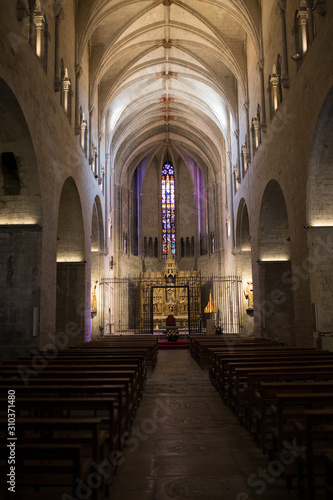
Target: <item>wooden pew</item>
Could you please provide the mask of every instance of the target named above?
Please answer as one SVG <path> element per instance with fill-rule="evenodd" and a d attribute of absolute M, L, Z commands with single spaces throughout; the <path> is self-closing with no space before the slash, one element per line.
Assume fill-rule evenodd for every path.
<path fill-rule="evenodd" d="M 268 434 L 270 431 L 271 420 L 272 416 L 271 411 L 271 406 L 277 403 L 277 395 L 279 394 L 316 393 L 328 393 L 333 391 L 333 381 L 323 381 L 319 382 L 261 382 L 258 390 L 256 393 L 256 408 L 254 412 L 256 416 L 256 427 L 254 437 L 258 445 L 261 446 L 264 452 L 269 451 L 271 440 L 268 440 Z"/>
<path fill-rule="evenodd" d="M 34 494 L 34 489 L 39 489 L 41 494 L 41 498 L 49 498 L 48 492 L 51 488 L 50 498 L 56 492 L 58 499 L 66 491 L 76 498 L 75 492 L 77 485 L 76 479 L 79 478 L 84 484 L 90 472 L 91 463 L 89 459 L 82 459 L 81 445 L 67 444 L 22 444 L 16 443 L 16 456 L 15 473 L 16 489 L 22 493 L 22 488 L 27 498 L 32 498 Z M 0 463 L 5 471 L 5 466 L 8 456 L 8 448 L 4 447 L 0 447 Z M 100 492 L 97 488 L 93 490 L 93 499 L 100 499 Z M 13 499 L 17 497 L 17 494 L 12 494 Z"/>
<path fill-rule="evenodd" d="M 10 389 L 16 390 L 16 400 L 20 400 L 20 398 L 29 397 L 39 398 L 43 397 L 48 399 L 52 397 L 67 398 L 80 398 L 84 399 L 88 397 L 101 398 L 112 398 L 116 397 L 118 406 L 120 436 L 124 435 L 129 430 L 126 425 L 126 384 L 113 384 L 103 385 L 85 384 L 83 387 L 82 383 L 77 385 L 67 384 L 65 385 L 53 384 L 49 381 L 46 383 L 37 385 L 37 384 L 26 386 L 22 384 L 11 384 Z M 8 390 L 8 384 L 0 385 L 0 395 L 5 396 Z"/>
<path fill-rule="evenodd" d="M 51 382 L 61 384 L 82 384 L 82 382 L 92 384 L 102 383 L 101 384 L 117 382 L 127 384 L 126 403 L 126 423 L 128 427 L 133 420 L 139 404 L 140 390 L 136 370 L 118 370 L 110 369 L 102 371 L 93 371 L 89 369 L 82 370 L 54 370 L 51 365 L 45 368 L 42 372 L 35 377 L 29 378 L 29 384 L 38 384 Z M 14 383 L 22 383 L 22 379 L 17 370 L 3 369 L 0 368 L 0 385 Z"/>
<path fill-rule="evenodd" d="M 325 477 L 326 481 L 327 499 L 332 495 L 332 476 L 331 461 L 333 450 L 333 409 L 312 409 L 304 411 L 304 416 L 302 421 L 295 423 L 296 442 L 298 446 L 304 448 L 304 452 L 299 455 L 298 460 L 298 482 L 299 496 L 302 498 L 312 500 L 316 497 L 316 492 L 318 488 L 316 484 L 316 478 L 321 477 Z"/>
<path fill-rule="evenodd" d="M 55 397 L 57 396 L 40 397 L 35 394 L 25 396 L 17 395 L 16 418 L 75 418 L 92 418 L 96 416 L 102 420 L 104 430 L 106 422 L 108 437 L 109 452 L 122 449 L 121 434 L 121 415 L 119 415 L 119 398 L 115 397 L 81 397 Z M 5 396 L 0 396 L 0 402 L 1 408 L 0 415 L 4 418 L 6 413 L 8 398 Z"/>
<path fill-rule="evenodd" d="M 102 430 L 103 419 L 98 417 L 70 418 L 62 417 L 64 418 L 18 417 L 15 420 L 15 433 L 19 444 L 30 444 L 43 442 L 49 444 L 55 443 L 58 444 L 64 443 L 65 444 L 81 444 L 86 455 L 98 463 L 104 459 L 105 453 L 105 446 L 108 435 L 106 431 Z M 6 427 L 8 420 L 4 418 L 0 418 L 0 427 Z"/>
<path fill-rule="evenodd" d="M 280 368 L 254 368 L 247 371 L 247 385 L 244 394 L 244 400 L 243 405 L 244 413 L 243 422 L 246 428 L 252 433 L 254 432 L 254 411 L 256 407 L 256 393 L 259 389 L 260 382 L 307 382 L 312 381 L 317 382 L 326 380 L 328 381 L 333 380 L 333 369 L 331 365 L 320 366 L 302 367 L 302 371 L 300 371 L 299 367 L 289 367 L 288 369 Z"/>

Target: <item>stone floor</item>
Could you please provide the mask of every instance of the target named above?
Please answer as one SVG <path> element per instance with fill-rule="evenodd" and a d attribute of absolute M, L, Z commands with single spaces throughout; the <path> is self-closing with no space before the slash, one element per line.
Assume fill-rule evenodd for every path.
<path fill-rule="evenodd" d="M 269 464 L 267 457 L 260 452 L 247 432 L 238 422 L 232 412 L 223 402 L 209 381 L 207 371 L 202 371 L 190 356 L 187 350 L 159 351 L 157 365 L 153 373 L 149 374 L 143 398 L 134 423 L 132 434 L 125 449 L 122 461 L 110 492 L 111 500 L 263 500 L 298 499 L 297 492 L 286 489 L 284 480 L 280 477 L 279 464 Z"/>

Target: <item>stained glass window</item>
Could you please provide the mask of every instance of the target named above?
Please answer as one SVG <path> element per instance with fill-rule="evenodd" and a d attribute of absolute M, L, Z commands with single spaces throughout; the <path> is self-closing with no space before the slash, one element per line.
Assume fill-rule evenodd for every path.
<path fill-rule="evenodd" d="M 176 252 L 175 216 L 175 194 L 174 171 L 173 166 L 169 163 L 165 163 L 161 175 L 162 197 L 162 241 L 163 257 L 170 253 L 175 254 Z"/>

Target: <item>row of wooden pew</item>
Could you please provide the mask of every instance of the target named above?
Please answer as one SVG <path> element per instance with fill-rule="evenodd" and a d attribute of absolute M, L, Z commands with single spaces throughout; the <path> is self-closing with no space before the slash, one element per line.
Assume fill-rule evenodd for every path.
<path fill-rule="evenodd" d="M 43 499 L 86 498 L 99 500 L 106 495 L 122 456 L 122 450 L 131 429 L 132 423 L 141 399 L 147 375 L 147 370 L 154 369 L 157 359 L 158 347 L 157 340 L 150 336 L 112 336 L 70 347 L 51 357 L 48 352 L 41 351 L 30 356 L 2 363 L 0 367 L 1 431 L 2 442 L 13 446 L 1 446 L 0 463 L 9 474 L 12 470 L 12 478 L 16 485 L 15 499 Z M 8 398 L 15 411 L 15 420 L 11 410 L 9 424 L 15 426 L 15 436 L 9 434 L 13 427 L 8 427 L 7 411 Z M 1 498 L 15 498 L 6 485 L 2 483 Z M 14 457 L 14 470 L 10 468 L 9 460 Z"/>
<path fill-rule="evenodd" d="M 210 379 L 224 401 L 233 411 L 242 425 L 246 428 L 262 451 L 268 454 L 268 460 L 273 464 L 281 463 L 281 476 L 285 477 L 289 488 L 297 487 L 300 499 L 315 499 L 319 490 L 322 494 L 325 483 L 327 500 L 333 500 L 332 480 L 330 474 L 333 468 L 333 352 L 321 351 L 314 348 L 289 347 L 268 340 L 241 338 L 235 339 L 230 338 L 191 338 L 190 352 L 201 367 L 205 366 L 207 358 Z"/>

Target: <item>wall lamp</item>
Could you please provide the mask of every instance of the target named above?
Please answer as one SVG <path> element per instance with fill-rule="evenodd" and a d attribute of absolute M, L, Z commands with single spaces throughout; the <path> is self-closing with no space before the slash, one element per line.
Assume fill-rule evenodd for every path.
<path fill-rule="evenodd" d="M 291 59 L 296 62 L 300 61 L 301 59 L 302 61 L 302 56 L 300 54 L 296 53 L 295 55 L 291 56 Z"/>

